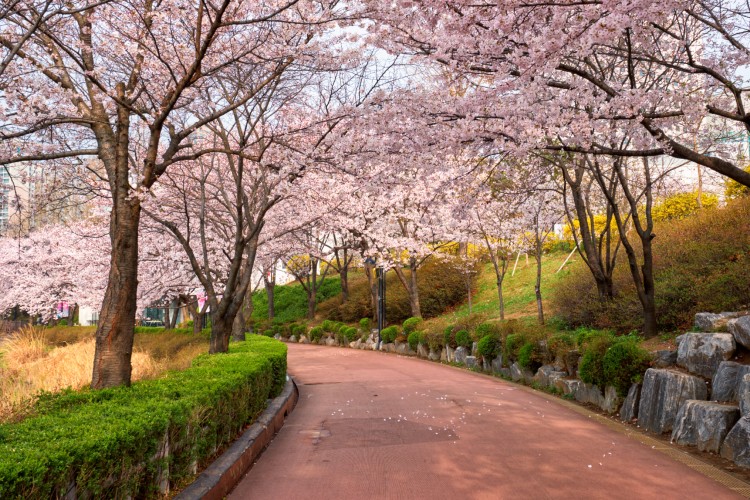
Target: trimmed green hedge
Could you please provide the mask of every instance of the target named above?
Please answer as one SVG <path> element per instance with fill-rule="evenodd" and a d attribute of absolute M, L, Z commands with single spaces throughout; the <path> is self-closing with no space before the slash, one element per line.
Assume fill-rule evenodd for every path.
<path fill-rule="evenodd" d="M 204 465 L 219 448 L 230 441 L 265 408 L 267 399 L 277 396 L 284 387 L 286 371 L 286 346 L 280 342 L 260 336 L 250 336 L 247 341 L 231 345 L 229 354 L 200 355 L 188 370 L 169 372 L 159 379 L 136 382 L 130 388 L 122 387 L 94 391 L 87 390 L 42 396 L 36 407 L 36 415 L 18 423 L 0 425 L 0 498 L 31 498 L 64 497 L 73 486 L 77 497 L 159 497 L 158 482 L 168 469 L 169 484 L 181 482 L 193 475 L 195 467 Z M 158 458 L 162 449 L 169 449 L 168 457 Z"/>

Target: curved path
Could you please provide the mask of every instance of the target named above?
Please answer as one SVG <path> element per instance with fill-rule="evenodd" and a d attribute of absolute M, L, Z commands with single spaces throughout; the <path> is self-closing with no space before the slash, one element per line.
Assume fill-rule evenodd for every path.
<path fill-rule="evenodd" d="M 300 401 L 279 434 L 229 498 L 236 499 L 396 498 L 411 499 L 504 498 L 527 499 L 550 498 L 705 499 L 736 498 L 737 493 L 657 451 L 547 397 L 507 382 L 419 359 L 354 350 L 294 344 L 289 346 L 289 370 L 299 385 Z"/>

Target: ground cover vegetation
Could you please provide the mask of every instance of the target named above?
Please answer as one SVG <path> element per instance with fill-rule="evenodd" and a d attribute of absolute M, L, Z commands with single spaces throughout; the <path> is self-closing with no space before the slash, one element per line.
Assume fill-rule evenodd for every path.
<path fill-rule="evenodd" d="M 0 423 L 0 493 L 3 498 L 65 496 L 74 480 L 77 494 L 98 497 L 158 497 L 165 480 L 173 487 L 191 478 L 222 446 L 230 441 L 265 408 L 267 399 L 277 396 L 284 386 L 286 373 L 286 346 L 274 340 L 254 335 L 245 342 L 233 344 L 228 354 L 221 356 L 199 355 L 186 370 L 171 370 L 156 379 L 137 381 L 129 388 L 121 387 L 98 391 L 88 390 L 46 394 L 35 403 L 33 415 L 18 423 Z"/>
<path fill-rule="evenodd" d="M 79 390 L 89 385 L 93 359 L 95 327 L 76 327 L 58 326 L 53 328 L 27 327 L 0 342 L 0 422 L 21 420 L 34 412 L 35 403 L 42 393 L 47 395 L 65 390 Z M 166 331 L 162 328 L 148 328 L 138 327 L 134 339 L 133 369 L 135 381 L 155 378 L 170 370 L 179 370 L 188 368 L 195 357 L 207 350 L 209 332 L 195 336 L 190 329 Z"/>

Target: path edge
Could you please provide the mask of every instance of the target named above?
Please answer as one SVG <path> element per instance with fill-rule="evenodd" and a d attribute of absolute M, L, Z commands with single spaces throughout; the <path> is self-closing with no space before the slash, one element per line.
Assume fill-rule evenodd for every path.
<path fill-rule="evenodd" d="M 222 499 L 229 494 L 250 468 L 257 457 L 261 454 L 284 424 L 286 418 L 296 406 L 299 398 L 299 391 L 294 379 L 287 374 L 287 381 L 281 395 L 272 400 L 270 404 L 257 420 L 222 454 L 197 477 L 195 481 L 175 496 L 175 500 Z"/>

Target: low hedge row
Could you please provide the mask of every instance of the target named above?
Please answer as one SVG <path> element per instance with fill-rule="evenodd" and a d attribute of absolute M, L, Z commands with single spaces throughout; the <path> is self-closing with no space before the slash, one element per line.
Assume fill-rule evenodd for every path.
<path fill-rule="evenodd" d="M 222 446 L 230 441 L 265 408 L 267 399 L 278 395 L 284 387 L 286 370 L 286 346 L 280 342 L 260 336 L 250 336 L 247 341 L 231 345 L 229 354 L 202 355 L 185 371 L 171 372 L 159 379 L 136 382 L 129 388 L 122 387 L 93 391 L 67 392 L 42 397 L 36 407 L 36 415 L 18 423 L 0 425 L 0 498 L 29 498 L 64 497 L 70 494 L 75 497 L 138 498 L 159 496 L 167 480 L 172 485 L 184 482 Z"/>

